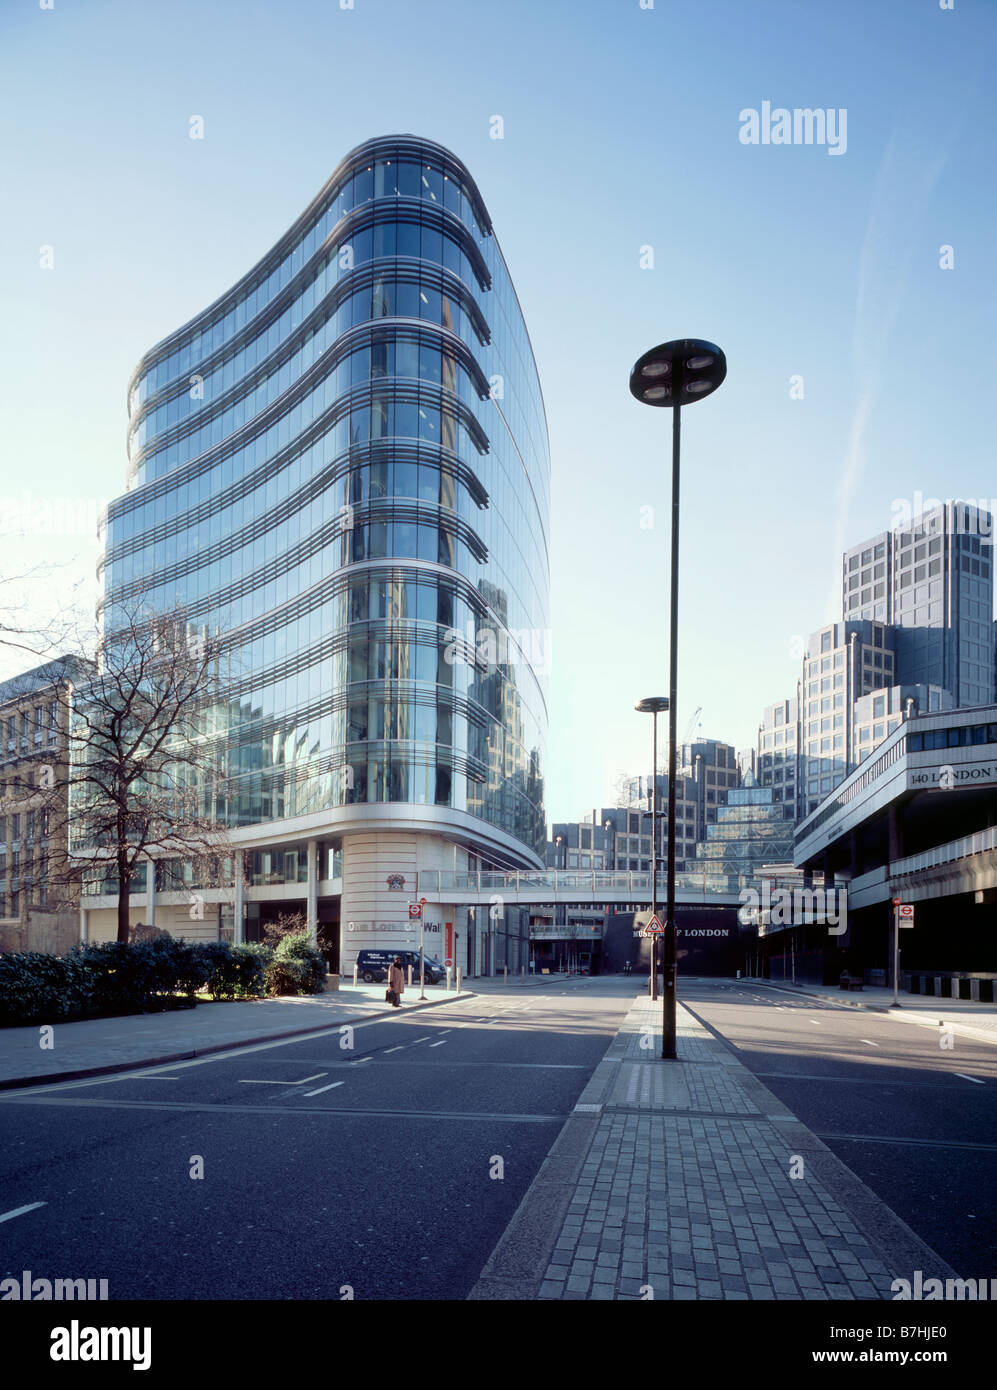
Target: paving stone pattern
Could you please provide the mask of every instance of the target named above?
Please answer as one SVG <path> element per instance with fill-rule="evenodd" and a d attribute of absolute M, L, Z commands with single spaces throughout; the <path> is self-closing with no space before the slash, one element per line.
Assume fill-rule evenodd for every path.
<path fill-rule="evenodd" d="M 597 1074 L 580 1099 L 582 1112 L 602 1103 L 594 1137 L 539 1291 L 540 1299 L 670 1299 L 674 1300 L 815 1299 L 842 1300 L 891 1298 L 890 1283 L 894 1277 L 845 1211 L 813 1175 L 791 1178 L 792 1142 L 780 1117 L 764 1116 L 750 1093 L 753 1079 L 727 1048 L 679 1006 L 678 1062 L 663 1070 L 660 1055 L 660 1005 L 643 998 L 629 1012 L 610 1071 Z M 651 1029 L 655 1047 L 640 1047 Z"/>

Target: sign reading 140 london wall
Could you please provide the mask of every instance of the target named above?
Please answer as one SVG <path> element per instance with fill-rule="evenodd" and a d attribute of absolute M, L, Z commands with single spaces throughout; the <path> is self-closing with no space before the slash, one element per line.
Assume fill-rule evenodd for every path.
<path fill-rule="evenodd" d="M 972 764 L 947 764 L 935 767 L 921 769 L 913 768 L 908 771 L 908 787 L 922 789 L 931 787 L 946 790 L 958 786 L 989 784 L 997 780 L 997 765 L 990 763 L 974 763 Z"/>

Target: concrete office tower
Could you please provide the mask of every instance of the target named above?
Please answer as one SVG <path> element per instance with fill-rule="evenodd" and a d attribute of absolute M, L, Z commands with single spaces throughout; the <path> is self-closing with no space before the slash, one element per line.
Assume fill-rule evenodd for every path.
<path fill-rule="evenodd" d="M 222 640 L 230 686 L 218 738 L 220 763 L 234 787 L 224 811 L 248 879 L 218 900 L 219 930 L 234 910 L 233 935 L 253 937 L 280 910 L 298 908 L 331 939 L 342 923 L 342 967 L 349 968 L 359 947 L 411 945 L 414 929 L 407 912 L 421 868 L 459 870 L 482 863 L 540 868 L 544 848 L 543 773 L 547 730 L 549 453 L 543 399 L 524 319 L 486 207 L 470 172 L 453 154 L 431 141 L 396 135 L 353 149 L 290 229 L 230 291 L 143 356 L 129 385 L 129 490 L 110 505 L 103 567 L 107 601 L 143 597 L 164 610 L 181 603 L 197 628 Z M 427 946 L 442 955 L 461 916 L 444 901 L 426 910 Z M 502 965 L 474 956 L 480 939 L 464 922 L 459 951 L 466 970 Z"/>
<path fill-rule="evenodd" d="M 801 737 L 798 699 L 780 700 L 766 707 L 758 730 L 757 748 L 752 759 L 752 771 L 759 785 L 772 787 L 774 800 L 783 803 L 794 817 L 798 814 L 798 789 L 801 779 Z M 748 762 L 745 757 L 742 767 Z"/>
<path fill-rule="evenodd" d="M 950 691 L 957 708 L 987 703 L 993 698 L 995 675 L 993 628 L 994 577 L 993 570 L 993 522 L 990 513 L 971 504 L 946 502 L 844 552 L 842 567 L 842 615 L 845 620 L 874 619 L 896 627 L 897 681 L 902 685 L 934 685 Z"/>
<path fill-rule="evenodd" d="M 802 674 L 800 746 L 802 754 L 799 787 L 800 814 L 805 815 L 851 771 L 857 761 L 854 738 L 853 711 L 855 701 L 875 689 L 894 685 L 895 659 L 892 631 L 882 623 L 870 621 L 846 622 L 827 625 L 810 636 Z"/>

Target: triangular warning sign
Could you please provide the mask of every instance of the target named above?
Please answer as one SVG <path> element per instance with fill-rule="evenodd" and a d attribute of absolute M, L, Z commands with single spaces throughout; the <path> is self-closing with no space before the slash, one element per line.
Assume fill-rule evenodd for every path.
<path fill-rule="evenodd" d="M 652 916 L 644 930 L 648 933 L 663 933 L 665 928 L 656 914 Z"/>

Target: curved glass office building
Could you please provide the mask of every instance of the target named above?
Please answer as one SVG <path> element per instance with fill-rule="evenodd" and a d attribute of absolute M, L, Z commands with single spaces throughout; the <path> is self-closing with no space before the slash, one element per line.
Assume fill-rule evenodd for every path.
<path fill-rule="evenodd" d="M 219 811 L 248 860 L 245 918 L 253 932 L 254 902 L 290 901 L 304 889 L 311 920 L 333 921 L 341 897 L 345 966 L 352 946 L 396 946 L 419 868 L 540 867 L 545 835 L 542 781 L 547 724 L 549 455 L 539 379 L 521 309 L 481 195 L 464 164 L 436 143 L 401 135 L 373 140 L 352 151 L 281 240 L 221 298 L 142 357 L 129 385 L 129 484 L 108 510 L 104 558 L 105 603 L 138 598 L 166 611 L 182 607 L 191 623 L 223 642 L 228 685 L 218 749 L 228 793 Z"/>

